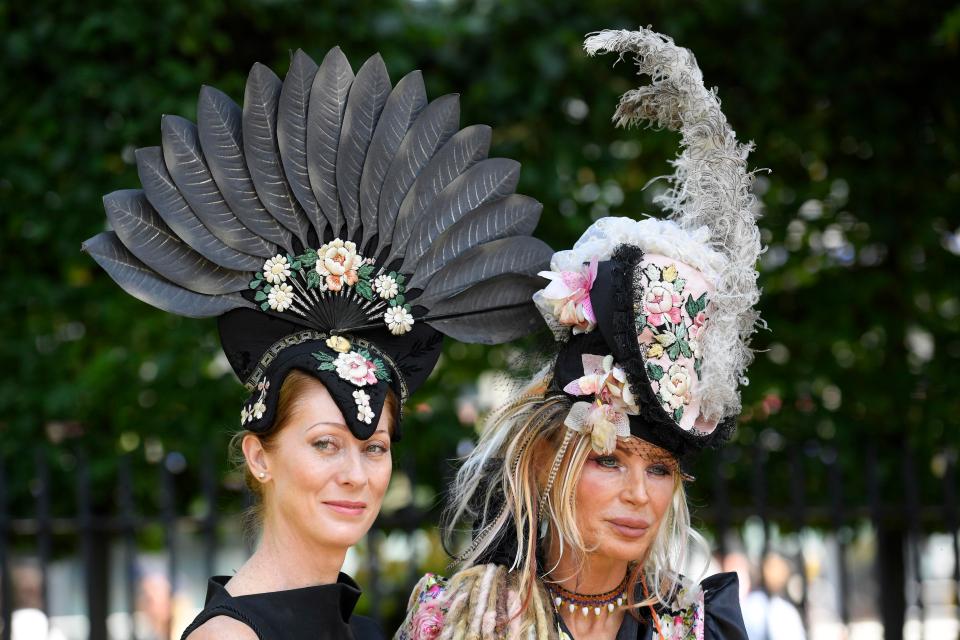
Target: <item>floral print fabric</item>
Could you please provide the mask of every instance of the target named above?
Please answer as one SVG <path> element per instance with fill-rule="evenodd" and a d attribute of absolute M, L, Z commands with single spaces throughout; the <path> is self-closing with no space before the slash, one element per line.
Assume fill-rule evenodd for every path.
<path fill-rule="evenodd" d="M 441 597 L 444 593 L 447 582 L 444 578 L 435 574 L 429 573 L 422 579 L 419 592 L 408 613 L 407 620 L 395 636 L 395 640 L 433 640 L 441 634 L 449 605 Z"/>

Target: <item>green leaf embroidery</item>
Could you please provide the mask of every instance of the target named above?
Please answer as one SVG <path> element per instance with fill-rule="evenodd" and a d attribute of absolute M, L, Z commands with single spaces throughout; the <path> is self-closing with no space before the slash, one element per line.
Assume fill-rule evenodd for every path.
<path fill-rule="evenodd" d="M 685 286 L 685 279 L 678 277 L 673 282 L 674 291 L 678 293 L 682 292 Z"/>
<path fill-rule="evenodd" d="M 318 259 L 318 255 L 316 251 L 312 249 L 307 249 L 304 253 L 297 257 L 303 266 L 310 267 L 314 267 Z"/>
<path fill-rule="evenodd" d="M 261 309 L 264 311 L 268 311 L 270 307 L 268 302 L 263 302 L 261 305 Z"/>
<path fill-rule="evenodd" d="M 677 341 L 680 346 L 680 350 L 683 355 L 688 358 L 693 357 L 693 352 L 689 345 L 689 342 L 685 340 Z"/>
<path fill-rule="evenodd" d="M 666 349 L 666 352 L 671 361 L 675 361 L 678 359 L 681 349 L 680 342 L 674 342 L 671 346 Z"/>
<path fill-rule="evenodd" d="M 318 368 L 325 371 L 332 371 L 336 370 L 336 365 L 331 362 L 325 362 L 320 364 Z"/>
<path fill-rule="evenodd" d="M 334 361 L 334 357 L 328 353 L 322 352 L 313 352 L 312 354 L 318 361 L 323 362 L 327 362 L 331 363 Z"/>
<path fill-rule="evenodd" d="M 677 326 L 675 333 L 676 337 L 678 341 L 684 341 L 687 337 L 687 326 L 682 320 Z"/>
<path fill-rule="evenodd" d="M 249 285 L 250 289 L 256 289 L 261 285 L 262 281 L 261 279 L 255 279 L 250 281 Z"/>
<path fill-rule="evenodd" d="M 358 280 L 355 286 L 356 292 L 362 297 L 368 300 L 374 300 L 374 294 L 369 282 L 365 280 Z"/>
<path fill-rule="evenodd" d="M 399 294 L 393 298 L 391 302 L 396 304 L 399 305 L 403 305 L 405 301 L 405 299 L 404 295 L 400 294 Z"/>
<path fill-rule="evenodd" d="M 361 278 L 368 279 L 373 272 L 375 268 L 375 266 L 371 264 L 365 264 L 357 270 L 357 275 Z"/>
<path fill-rule="evenodd" d="M 678 423 L 681 421 L 683 414 L 684 407 L 680 406 L 674 410 L 673 415 L 674 420 Z"/>
<path fill-rule="evenodd" d="M 255 295 L 255 301 L 260 302 L 267 300 L 268 297 L 267 294 L 262 291 L 257 291 Z"/>
<path fill-rule="evenodd" d="M 295 260 L 291 265 L 291 269 L 295 271 L 301 269 L 301 264 L 300 260 Z"/>
<path fill-rule="evenodd" d="M 406 279 L 403 275 L 399 274 L 396 274 L 392 276 L 399 286 L 404 284 Z M 403 290 L 401 286 L 401 291 Z"/>
<path fill-rule="evenodd" d="M 690 317 L 693 318 L 700 312 L 704 310 L 707 304 L 706 293 L 703 293 L 699 298 L 694 299 L 692 295 L 688 296 L 685 306 L 687 312 Z"/>
<path fill-rule="evenodd" d="M 272 285 L 268 284 L 264 286 L 263 292 L 268 293 L 273 289 Z"/>
<path fill-rule="evenodd" d="M 311 289 L 318 287 L 321 283 L 322 279 L 319 273 L 315 270 L 310 270 L 307 274 L 307 287 Z"/>
<path fill-rule="evenodd" d="M 663 368 L 659 365 L 655 363 L 651 362 L 646 362 L 646 369 L 648 377 L 651 380 L 657 381 L 661 380 L 664 374 Z"/>

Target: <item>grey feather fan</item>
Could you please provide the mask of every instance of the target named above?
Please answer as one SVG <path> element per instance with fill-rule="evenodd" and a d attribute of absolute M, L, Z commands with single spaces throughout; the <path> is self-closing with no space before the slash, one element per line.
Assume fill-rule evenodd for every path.
<path fill-rule="evenodd" d="M 218 316 L 237 308 L 249 308 L 328 333 L 382 330 L 401 336 L 419 322 L 464 341 L 492 343 L 514 339 L 540 326 L 531 297 L 544 283 L 536 274 L 547 268 L 553 251 L 531 235 L 543 208 L 534 199 L 515 194 L 520 164 L 508 159 L 488 158 L 491 130 L 482 124 L 459 129 L 459 96 L 449 94 L 428 102 L 420 72 L 410 73 L 393 86 L 379 53 L 368 59 L 355 74 L 340 48 L 333 48 L 318 65 L 304 51 L 296 51 L 284 80 L 259 63 L 249 71 L 242 108 L 214 87 L 200 89 L 196 125 L 175 115 L 162 118 L 161 146 L 139 149 L 135 156 L 142 189 L 109 193 L 103 200 L 113 230 L 91 238 L 82 246 L 126 292 L 160 309 L 191 317 Z"/>

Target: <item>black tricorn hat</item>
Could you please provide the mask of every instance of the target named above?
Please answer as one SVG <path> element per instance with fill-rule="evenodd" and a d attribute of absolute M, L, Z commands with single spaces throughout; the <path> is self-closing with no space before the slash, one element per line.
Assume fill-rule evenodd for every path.
<path fill-rule="evenodd" d="M 196 125 L 175 115 L 162 117 L 162 146 L 137 149 L 136 158 L 142 189 L 118 191 L 103 197 L 112 230 L 91 237 L 82 246 L 126 292 L 156 307 L 187 317 L 218 317 L 222 346 L 235 372 L 252 393 L 240 416 L 244 427 L 259 432 L 272 426 L 279 385 L 292 368 L 309 372 L 327 385 L 356 438 L 367 439 L 374 429 L 389 387 L 403 400 L 426 379 L 438 360 L 443 334 L 467 342 L 494 344 L 518 338 L 543 326 L 530 298 L 544 283 L 537 273 L 548 266 L 552 249 L 531 236 L 543 206 L 532 198 L 514 193 L 520 168 L 514 160 L 487 157 L 492 130 L 482 124 L 459 129 L 459 98 L 451 93 L 428 103 L 421 74 L 414 70 L 393 87 L 379 53 L 368 59 L 355 75 L 343 53 L 335 46 L 318 66 L 305 52 L 296 51 L 284 81 L 257 62 L 248 76 L 243 109 L 217 89 L 205 86 L 200 91 Z"/>

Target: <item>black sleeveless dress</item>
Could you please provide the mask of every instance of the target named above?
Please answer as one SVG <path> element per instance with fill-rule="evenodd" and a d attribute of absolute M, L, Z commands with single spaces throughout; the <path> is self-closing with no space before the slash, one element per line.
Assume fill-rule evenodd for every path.
<path fill-rule="evenodd" d="M 229 576 L 217 576 L 210 579 L 204 609 L 184 632 L 180 640 L 184 640 L 195 630 L 210 619 L 219 616 L 226 616 L 242 622 L 253 630 L 260 640 L 381 640 L 386 637 L 372 619 L 351 615 L 361 593 L 357 584 L 346 574 L 340 573 L 337 583 L 289 590 L 232 597 L 225 589 Z"/>

